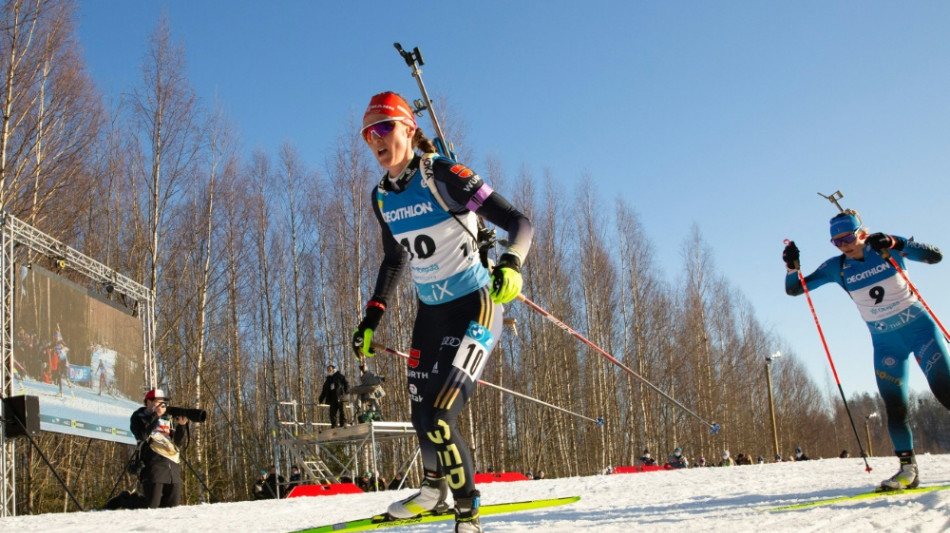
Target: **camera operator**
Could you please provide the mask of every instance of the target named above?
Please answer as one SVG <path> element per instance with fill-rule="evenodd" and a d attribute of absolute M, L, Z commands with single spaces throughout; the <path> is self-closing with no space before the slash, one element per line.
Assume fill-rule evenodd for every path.
<path fill-rule="evenodd" d="M 176 417 L 173 425 L 172 417 L 166 414 L 168 407 L 168 399 L 163 389 L 152 389 L 145 395 L 144 405 L 132 414 L 130 422 L 131 430 L 139 443 L 140 457 L 144 467 L 140 475 L 145 503 L 148 508 L 174 507 L 180 504 L 182 482 L 181 478 L 179 446 L 183 443 L 187 429 L 188 418 L 183 416 Z"/>
<path fill-rule="evenodd" d="M 346 395 L 349 387 L 346 378 L 341 372 L 337 371 L 335 365 L 331 363 L 327 368 L 327 375 L 320 395 L 318 400 L 321 404 L 326 403 L 329 407 L 330 425 L 331 429 L 338 426 L 342 428 L 345 426 L 345 416 L 343 404 L 346 399 Z"/>

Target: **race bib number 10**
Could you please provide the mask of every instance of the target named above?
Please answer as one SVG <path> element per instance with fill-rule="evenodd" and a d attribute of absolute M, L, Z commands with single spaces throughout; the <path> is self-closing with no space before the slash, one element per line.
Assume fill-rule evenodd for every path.
<path fill-rule="evenodd" d="M 490 331 L 473 320 L 469 325 L 454 359 L 452 364 L 467 375 L 473 381 L 477 381 L 481 374 L 493 345 L 494 339 Z"/>

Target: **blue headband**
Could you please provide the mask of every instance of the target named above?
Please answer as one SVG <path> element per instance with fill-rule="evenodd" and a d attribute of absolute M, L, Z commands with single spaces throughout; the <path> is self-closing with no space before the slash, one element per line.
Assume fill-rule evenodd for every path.
<path fill-rule="evenodd" d="M 860 219 L 857 215 L 838 215 L 830 221 L 830 235 L 833 237 L 840 234 L 854 232 L 861 228 L 862 226 Z"/>

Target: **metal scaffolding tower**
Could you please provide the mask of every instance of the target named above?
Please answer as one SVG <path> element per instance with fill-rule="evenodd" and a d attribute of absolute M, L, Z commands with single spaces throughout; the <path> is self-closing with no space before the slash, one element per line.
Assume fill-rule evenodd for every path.
<path fill-rule="evenodd" d="M 302 404 L 291 401 L 279 403 L 279 425 L 281 429 L 280 445 L 284 448 L 300 469 L 304 483 L 335 483 L 345 477 L 355 480 L 361 470 L 379 471 L 378 457 L 379 453 L 379 443 L 407 438 L 415 439 L 417 435 L 409 422 L 398 422 L 369 421 L 340 428 L 329 428 L 327 423 L 306 422 L 299 419 L 299 407 L 312 407 L 318 404 Z M 397 471 L 407 471 L 418 456 L 417 450 L 411 458 L 398 467 Z M 349 454 L 343 453 L 347 447 L 351 448 Z"/>

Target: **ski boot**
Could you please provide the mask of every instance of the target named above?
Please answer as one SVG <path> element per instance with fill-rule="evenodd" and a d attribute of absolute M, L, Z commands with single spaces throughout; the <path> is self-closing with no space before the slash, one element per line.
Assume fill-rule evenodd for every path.
<path fill-rule="evenodd" d="M 455 533 L 482 533 L 479 518 L 480 496 L 479 491 L 475 490 L 466 498 L 456 498 L 454 511 L 456 519 L 455 529 Z"/>
<path fill-rule="evenodd" d="M 449 510 L 446 500 L 448 491 L 447 483 L 445 477 L 437 477 L 427 472 L 419 491 L 408 498 L 392 503 L 387 510 L 389 517 L 400 519 L 416 517 L 424 512 L 443 513 Z"/>
<path fill-rule="evenodd" d="M 906 451 L 897 453 L 900 460 L 900 469 L 897 474 L 881 483 L 881 490 L 887 491 L 896 490 L 900 490 L 919 487 L 918 469 L 913 451 Z"/>

